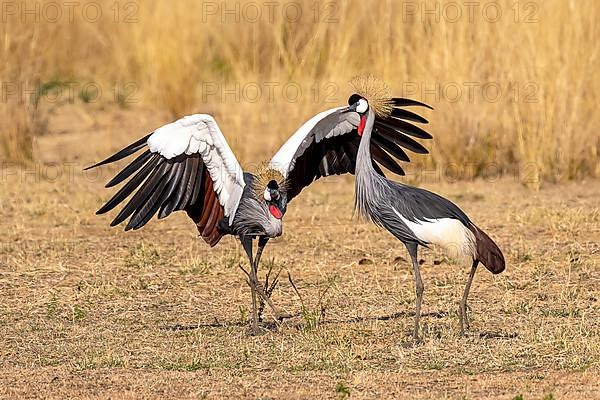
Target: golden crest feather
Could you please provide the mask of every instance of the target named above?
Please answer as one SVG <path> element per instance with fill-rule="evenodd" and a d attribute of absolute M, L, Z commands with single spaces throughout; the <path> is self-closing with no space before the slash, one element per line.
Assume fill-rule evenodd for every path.
<path fill-rule="evenodd" d="M 268 162 L 264 162 L 259 165 L 255 174 L 254 175 L 253 187 L 252 188 L 255 194 L 258 199 L 262 199 L 265 190 L 270 181 L 275 181 L 278 185 L 280 191 L 285 191 L 286 184 L 286 180 L 282 174 L 278 171 L 270 167 Z"/>
<path fill-rule="evenodd" d="M 370 74 L 366 75 L 361 75 L 353 77 L 349 82 L 356 93 L 367 100 L 370 108 L 374 111 L 377 116 L 381 118 L 386 118 L 390 116 L 393 109 L 393 105 L 391 95 L 391 91 L 388 85 L 383 81 Z"/>

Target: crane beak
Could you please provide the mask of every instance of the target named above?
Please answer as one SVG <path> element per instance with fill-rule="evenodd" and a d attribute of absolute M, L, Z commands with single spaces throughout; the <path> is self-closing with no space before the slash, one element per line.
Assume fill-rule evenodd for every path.
<path fill-rule="evenodd" d="M 351 105 L 345 110 L 343 111 L 345 112 L 355 112 L 357 108 L 358 104 L 359 103 L 355 103 Z"/>

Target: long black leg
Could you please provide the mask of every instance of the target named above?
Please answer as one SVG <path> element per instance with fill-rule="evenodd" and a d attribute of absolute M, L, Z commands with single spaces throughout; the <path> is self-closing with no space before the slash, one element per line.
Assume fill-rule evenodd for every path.
<path fill-rule="evenodd" d="M 241 237 L 240 240 L 245 251 L 248 257 L 251 269 L 250 274 L 250 283 L 252 299 L 253 316 L 252 319 L 252 334 L 255 335 L 259 333 L 258 326 L 258 314 L 257 305 L 256 290 L 256 286 L 255 282 L 257 282 L 256 271 L 253 260 L 253 239 L 250 237 Z"/>
<path fill-rule="evenodd" d="M 257 281 L 257 292 L 268 305 L 270 306 L 274 313 L 277 320 L 281 320 L 290 316 L 280 312 L 276 306 L 272 302 L 269 297 L 265 292 L 264 288 L 261 283 Z M 259 237 L 257 252 L 255 257 L 256 271 L 258 271 L 260 260 L 264 249 L 269 239 L 268 237 Z"/>
<path fill-rule="evenodd" d="M 264 290 L 261 285 L 258 278 L 258 270 L 261 256 L 265 246 L 269 239 L 264 237 L 259 236 L 258 241 L 258 246 L 256 254 L 254 261 L 251 265 L 250 284 L 254 290 L 255 294 L 260 295 L 263 299 L 268 297 L 264 292 Z M 258 321 L 258 312 L 257 308 L 255 316 Z"/>
<path fill-rule="evenodd" d="M 258 242 L 258 246 L 255 259 L 256 269 L 258 270 L 259 263 L 264 249 L 269 239 L 268 237 L 260 236 Z"/>
<path fill-rule="evenodd" d="M 260 260 L 265 246 L 268 241 L 268 238 L 259 235 L 258 242 L 258 246 L 254 261 L 253 268 L 253 272 L 251 276 L 253 280 L 251 283 L 255 288 L 257 293 L 260 295 L 263 300 L 263 305 L 266 298 L 268 299 L 264 289 L 259 281 L 258 276 L 258 271 L 260 264 Z M 258 315 L 260 319 L 262 316 L 262 309 Z"/>
<path fill-rule="evenodd" d="M 461 335 L 464 335 L 465 325 L 468 330 L 469 328 L 469 323 L 467 313 L 467 300 L 470 289 L 479 261 L 476 258 L 473 262 L 466 285 L 464 291 L 462 299 L 459 305 L 459 311 L 460 327 Z"/>
<path fill-rule="evenodd" d="M 421 277 L 420 273 L 420 269 L 417 258 L 417 251 L 418 243 L 405 243 L 405 247 L 406 246 L 412 261 L 414 275 L 415 277 L 416 300 L 415 319 L 413 335 L 413 340 L 418 342 L 419 336 L 419 326 L 421 311 L 421 307 L 423 295 L 424 287 Z"/>
<path fill-rule="evenodd" d="M 261 256 L 269 238 L 265 237 L 259 237 L 258 249 L 253 263 L 251 256 L 248 252 L 252 252 L 252 246 L 244 247 L 250 261 L 251 268 L 256 270 L 256 279 L 254 282 L 252 276 L 252 270 L 250 273 L 241 267 L 242 271 L 248 276 L 248 283 L 258 296 L 259 295 L 272 309 L 276 319 L 280 321 L 293 316 L 291 315 L 283 313 L 277 308 L 266 294 L 262 285 L 258 279 L 258 268 Z M 244 245 L 243 239 L 241 237 L 242 245 Z"/>

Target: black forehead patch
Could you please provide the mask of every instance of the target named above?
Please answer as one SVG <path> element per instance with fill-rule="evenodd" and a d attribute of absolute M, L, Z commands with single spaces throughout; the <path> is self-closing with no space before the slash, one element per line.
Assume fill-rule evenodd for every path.
<path fill-rule="evenodd" d="M 267 188 L 275 190 L 278 190 L 279 188 L 278 184 L 275 180 L 271 180 L 267 185 Z"/>
<path fill-rule="evenodd" d="M 358 94 L 355 93 L 350 96 L 348 100 L 348 105 L 350 105 L 354 104 L 360 100 L 363 97 Z"/>

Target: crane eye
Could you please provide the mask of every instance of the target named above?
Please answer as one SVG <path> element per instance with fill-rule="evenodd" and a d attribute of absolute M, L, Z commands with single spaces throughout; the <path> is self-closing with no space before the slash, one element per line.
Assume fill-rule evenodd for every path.
<path fill-rule="evenodd" d="M 368 109 L 368 102 L 364 99 L 360 99 L 356 108 L 356 111 L 361 114 L 366 112 Z"/>

